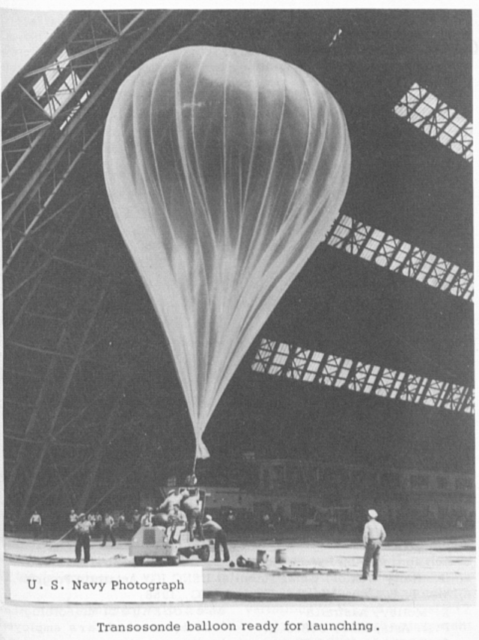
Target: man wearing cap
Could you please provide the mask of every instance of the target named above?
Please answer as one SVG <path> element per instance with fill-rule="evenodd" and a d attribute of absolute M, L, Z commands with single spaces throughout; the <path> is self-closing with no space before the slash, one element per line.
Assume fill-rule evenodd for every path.
<path fill-rule="evenodd" d="M 371 559 L 373 562 L 373 577 L 376 581 L 378 577 L 379 561 L 380 552 L 383 541 L 386 539 L 386 533 L 382 524 L 377 521 L 378 514 L 374 509 L 368 510 L 368 521 L 364 527 L 363 540 L 365 548 L 361 580 L 366 580 L 369 574 Z"/>
<path fill-rule="evenodd" d="M 78 521 L 75 527 L 77 538 L 75 549 L 76 557 L 76 562 L 80 562 L 82 548 L 84 553 L 84 562 L 87 563 L 90 561 L 90 537 L 93 526 L 94 526 L 90 520 L 85 517 L 87 516 L 83 513 L 78 516 Z"/>

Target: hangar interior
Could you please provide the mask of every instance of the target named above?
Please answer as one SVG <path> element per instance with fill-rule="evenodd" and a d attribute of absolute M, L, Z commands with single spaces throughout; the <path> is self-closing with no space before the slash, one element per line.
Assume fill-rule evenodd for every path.
<path fill-rule="evenodd" d="M 419 488 L 423 500 L 437 499 L 474 508 L 474 436 L 472 109 L 472 31 L 470 10 L 166 11 L 73 11 L 3 91 L 4 431 L 5 508 L 13 520 L 23 523 L 34 509 L 53 513 L 104 505 L 137 506 L 140 495 L 190 472 L 195 448 L 190 418 L 165 336 L 114 220 L 104 185 L 101 148 L 105 119 L 120 83 L 143 62 L 168 50 L 203 44 L 256 51 L 291 62 L 316 77 L 335 97 L 345 113 L 351 139 L 352 167 L 347 196 L 325 242 L 320 245 L 270 316 L 231 381 L 204 432 L 211 457 L 196 466 L 200 483 L 281 494 L 297 491 L 323 495 L 324 506 L 360 503 L 380 494 L 385 503 L 398 499 L 398 483 L 383 476 L 388 472 L 446 478 Z M 316 468 L 314 480 L 305 480 L 304 468 Z"/>

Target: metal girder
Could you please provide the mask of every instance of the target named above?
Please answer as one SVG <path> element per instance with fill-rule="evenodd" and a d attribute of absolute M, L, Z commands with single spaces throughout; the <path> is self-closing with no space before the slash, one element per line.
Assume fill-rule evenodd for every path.
<path fill-rule="evenodd" d="M 28 205 L 31 205 L 32 212 L 27 214 L 28 226 L 32 219 L 39 220 L 38 209 L 44 211 L 66 179 L 79 159 L 83 155 L 100 131 L 97 126 L 90 129 L 86 126 L 82 126 L 75 131 L 74 135 L 68 137 L 59 145 L 46 154 L 41 163 L 28 182 L 32 192 L 29 198 L 24 202 L 23 206 L 19 206 L 25 198 L 26 190 L 18 194 L 5 213 L 4 220 L 4 232 L 8 233 L 9 230 L 25 212 Z M 36 201 L 32 200 L 36 195 Z"/>
<path fill-rule="evenodd" d="M 10 245 L 10 251 L 4 258 L 3 273 L 7 270 L 21 247 L 30 234 L 34 231 L 50 205 L 89 148 L 95 141 L 101 130 L 97 130 L 91 135 L 84 129 L 80 129 L 76 136 L 68 138 L 60 153 L 54 159 L 47 156 L 48 160 L 53 160 L 48 167 L 48 172 L 44 175 L 42 184 L 38 185 L 35 194 L 35 199 L 31 199 L 26 206 L 19 210 L 4 232 L 4 237 L 7 242 L 15 233 L 17 237 Z"/>
<path fill-rule="evenodd" d="M 103 116 L 93 115 L 93 111 L 106 91 L 111 91 L 112 82 L 118 84 L 124 73 L 125 64 L 144 44 L 165 21 L 172 12 L 168 11 L 163 12 L 153 11 L 148 17 L 143 15 L 151 12 L 141 12 L 144 24 L 140 34 L 136 33 L 134 39 L 129 40 L 125 32 L 120 40 L 105 50 L 99 60 L 83 78 L 68 102 L 73 110 L 79 103 L 71 104 L 75 99 L 81 100 L 85 95 L 85 90 L 89 92 L 87 98 L 64 129 L 60 130 L 57 125 L 40 130 L 29 148 L 8 175 L 4 184 L 4 196 L 9 196 L 12 189 L 16 196 L 14 201 L 5 208 L 4 217 L 4 224 L 9 223 L 28 202 L 43 181 L 45 172 L 66 141 L 87 118 L 96 120 L 89 125 L 93 136 L 101 131 L 106 113 L 103 104 Z M 19 185 L 13 184 L 15 175 L 26 160 L 33 157 L 34 168 L 30 166 L 28 173 L 31 177 L 27 181 L 21 180 Z M 166 49 L 192 23 L 201 12 L 196 12 L 188 16 L 188 22 L 164 43 Z M 64 120 L 59 115 L 65 115 L 66 102 L 53 119 L 52 124 L 61 125 Z M 34 148 L 41 146 L 44 152 L 37 155 L 33 153 Z M 59 49 L 63 46 L 60 42 Z"/>
<path fill-rule="evenodd" d="M 67 216 L 65 225 L 62 228 L 62 234 L 57 238 L 53 247 L 50 247 L 50 252 L 45 252 L 45 257 L 39 266 L 37 266 L 32 270 L 32 261 L 28 261 L 26 266 L 12 283 L 4 280 L 4 308 L 7 310 L 11 301 L 16 294 L 24 288 L 26 284 L 33 281 L 33 283 L 20 305 L 15 311 L 13 318 L 7 320 L 7 316 L 5 313 L 4 330 L 4 338 L 7 343 L 10 339 L 16 327 L 37 291 L 42 282 L 42 274 L 56 258 L 54 251 L 58 250 L 65 241 L 71 228 L 83 211 L 84 207 L 88 205 L 89 199 L 88 200 L 89 191 L 81 193 L 82 197 L 81 205 L 77 207 Z M 32 250 L 31 254 L 32 260 L 35 260 L 36 255 Z M 72 201 L 68 204 L 76 204 L 76 201 Z M 43 251 L 40 246 L 39 251 Z"/>
<path fill-rule="evenodd" d="M 20 519 L 24 515 L 29 504 L 31 496 L 46 454 L 50 446 L 50 439 L 55 433 L 61 411 L 75 373 L 82 357 L 82 351 L 94 324 L 96 317 L 106 295 L 106 290 L 103 289 L 98 298 L 87 323 L 73 359 L 61 383 L 61 392 L 47 430 L 43 435 L 43 444 L 36 458 L 35 465 L 30 476 L 23 499 L 23 504 L 20 513 Z"/>
<path fill-rule="evenodd" d="M 79 310 L 85 308 L 85 295 L 78 296 L 75 303 L 63 325 L 56 344 L 56 349 L 50 350 L 34 346 L 22 345 L 9 337 L 5 345 L 21 346 L 43 354 L 48 357 L 47 366 L 34 409 L 31 413 L 23 435 L 25 437 L 30 437 L 36 426 L 39 413 L 51 392 L 52 386 L 56 386 L 55 378 L 58 362 L 69 363 L 68 368 L 74 370 L 82 356 L 82 348 L 90 330 L 90 324 L 88 324 L 79 348 L 78 346 L 73 352 L 68 349 L 70 338 L 71 326 L 77 315 Z M 7 493 L 11 490 L 21 463 L 24 448 L 22 444 L 17 459 L 8 479 L 6 489 Z M 91 279 L 91 274 L 87 271 L 83 291 L 91 295 L 88 283 Z M 94 307 L 94 312 L 91 317 L 95 319 L 99 306 L 97 301 Z M 100 298 L 102 302 L 107 290 L 103 287 Z M 62 385 L 65 385 L 65 377 L 62 372 Z M 57 401 L 57 408 L 61 409 L 61 402 Z M 27 307 L 23 306 L 20 313 L 24 312 Z"/>
<path fill-rule="evenodd" d="M 110 412 L 99 443 L 96 447 L 88 471 L 87 479 L 83 486 L 83 490 L 77 506 L 81 512 L 85 509 L 94 486 L 102 458 L 105 453 L 106 446 L 113 430 L 118 417 L 117 412 L 121 397 L 123 387 L 121 387 L 117 395 L 111 411 Z"/>
<path fill-rule="evenodd" d="M 22 114 L 25 131 L 29 128 L 28 118 L 23 108 L 24 100 L 30 101 L 53 123 L 61 110 L 65 111 L 69 106 L 65 103 L 53 113 L 45 112 L 45 106 L 53 99 L 66 78 L 76 76 L 79 82 L 70 92 L 72 96 L 78 93 L 82 84 L 87 83 L 90 76 L 101 64 L 106 56 L 115 49 L 121 37 L 128 33 L 128 28 L 119 33 L 113 28 L 114 36 L 100 42 L 96 42 L 96 31 L 98 31 L 96 16 L 98 12 L 90 12 L 89 16 L 77 25 L 69 36 L 69 42 L 59 41 L 56 54 L 52 58 L 47 65 L 43 65 L 27 72 L 19 85 L 19 97 L 14 105 L 8 107 L 3 119 L 4 140 L 8 140 L 8 132 L 10 127 L 17 126 L 18 112 Z M 6 161 L 4 166 L 7 170 L 3 183 L 4 189 L 8 183 L 32 149 L 44 136 L 39 131 L 37 136 L 30 138 L 28 146 L 12 167 Z M 102 50 L 102 55 L 98 56 L 87 65 L 88 72 L 82 75 L 81 81 L 75 73 L 76 61 L 94 52 L 97 53 Z M 137 20 L 144 15 L 146 11 L 135 11 L 130 24 L 136 24 Z M 88 41 L 91 46 L 86 46 L 83 34 L 90 27 L 91 35 Z M 68 55 L 68 47 L 72 48 L 79 45 L 83 51 Z M 45 91 L 35 90 L 39 82 Z"/>
<path fill-rule="evenodd" d="M 48 150 L 42 157 L 28 181 L 12 193 L 4 186 L 4 194 L 8 203 L 5 208 L 4 219 L 5 238 L 10 239 L 20 223 L 21 237 L 6 245 L 4 270 L 8 268 L 28 234 L 32 232 L 57 194 L 65 183 L 79 161 L 88 151 L 90 147 L 99 137 L 104 125 L 104 117 L 95 112 L 103 94 L 123 71 L 124 64 L 168 17 L 171 12 L 155 12 L 156 19 L 146 24 L 144 33 L 133 40 L 121 60 L 115 59 L 114 68 L 105 76 L 106 71 L 101 63 L 103 59 L 88 73 L 98 72 L 97 87 L 92 89 L 87 99 L 59 136 L 53 136 Z M 164 45 L 166 49 L 196 18 L 200 12 L 195 12 L 184 26 Z M 46 141 L 47 132 L 40 132 L 32 147 L 44 136 Z M 103 110 L 105 105 L 99 104 Z"/>

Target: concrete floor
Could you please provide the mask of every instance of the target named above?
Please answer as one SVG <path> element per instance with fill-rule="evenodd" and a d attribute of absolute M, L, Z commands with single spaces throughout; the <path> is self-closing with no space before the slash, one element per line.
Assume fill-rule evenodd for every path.
<path fill-rule="evenodd" d="M 228 563 L 200 563 L 196 558 L 182 561 L 181 566 L 203 566 L 204 601 L 214 605 L 248 602 L 256 606 L 262 603 L 330 603 L 349 602 L 393 605 L 431 605 L 443 607 L 472 606 L 476 604 L 475 563 L 475 540 L 471 538 L 462 539 L 386 543 L 382 551 L 380 575 L 379 580 L 359 581 L 363 551 L 362 545 L 343 542 L 333 543 L 256 541 L 233 542 L 229 545 L 232 559 L 236 560 L 240 554 L 254 560 L 258 549 L 268 551 L 270 559 L 266 570 L 259 571 L 229 567 Z M 7 567 L 12 564 L 43 564 L 64 566 L 74 560 L 74 541 L 36 540 L 8 537 L 3 541 Z M 134 564 L 128 554 L 128 542 L 120 540 L 114 548 L 110 543 L 103 548 L 96 539 L 92 543 L 90 564 L 74 564 L 77 568 L 87 572 L 89 567 L 130 567 Z M 275 551 L 280 548 L 286 552 L 286 564 L 275 564 Z M 5 598 L 9 599 L 9 588 L 7 579 Z M 162 567 L 162 571 L 168 571 L 169 567 Z"/>

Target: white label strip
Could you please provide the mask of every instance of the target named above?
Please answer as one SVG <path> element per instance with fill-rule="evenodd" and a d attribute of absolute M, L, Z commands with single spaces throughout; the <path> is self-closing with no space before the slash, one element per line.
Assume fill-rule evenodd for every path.
<path fill-rule="evenodd" d="M 31 602 L 44 602 L 105 603 L 109 602 L 128 603 L 152 603 L 203 602 L 203 569 L 199 567 L 130 567 L 113 568 L 29 567 L 12 565 L 10 569 L 10 592 L 12 600 Z"/>

